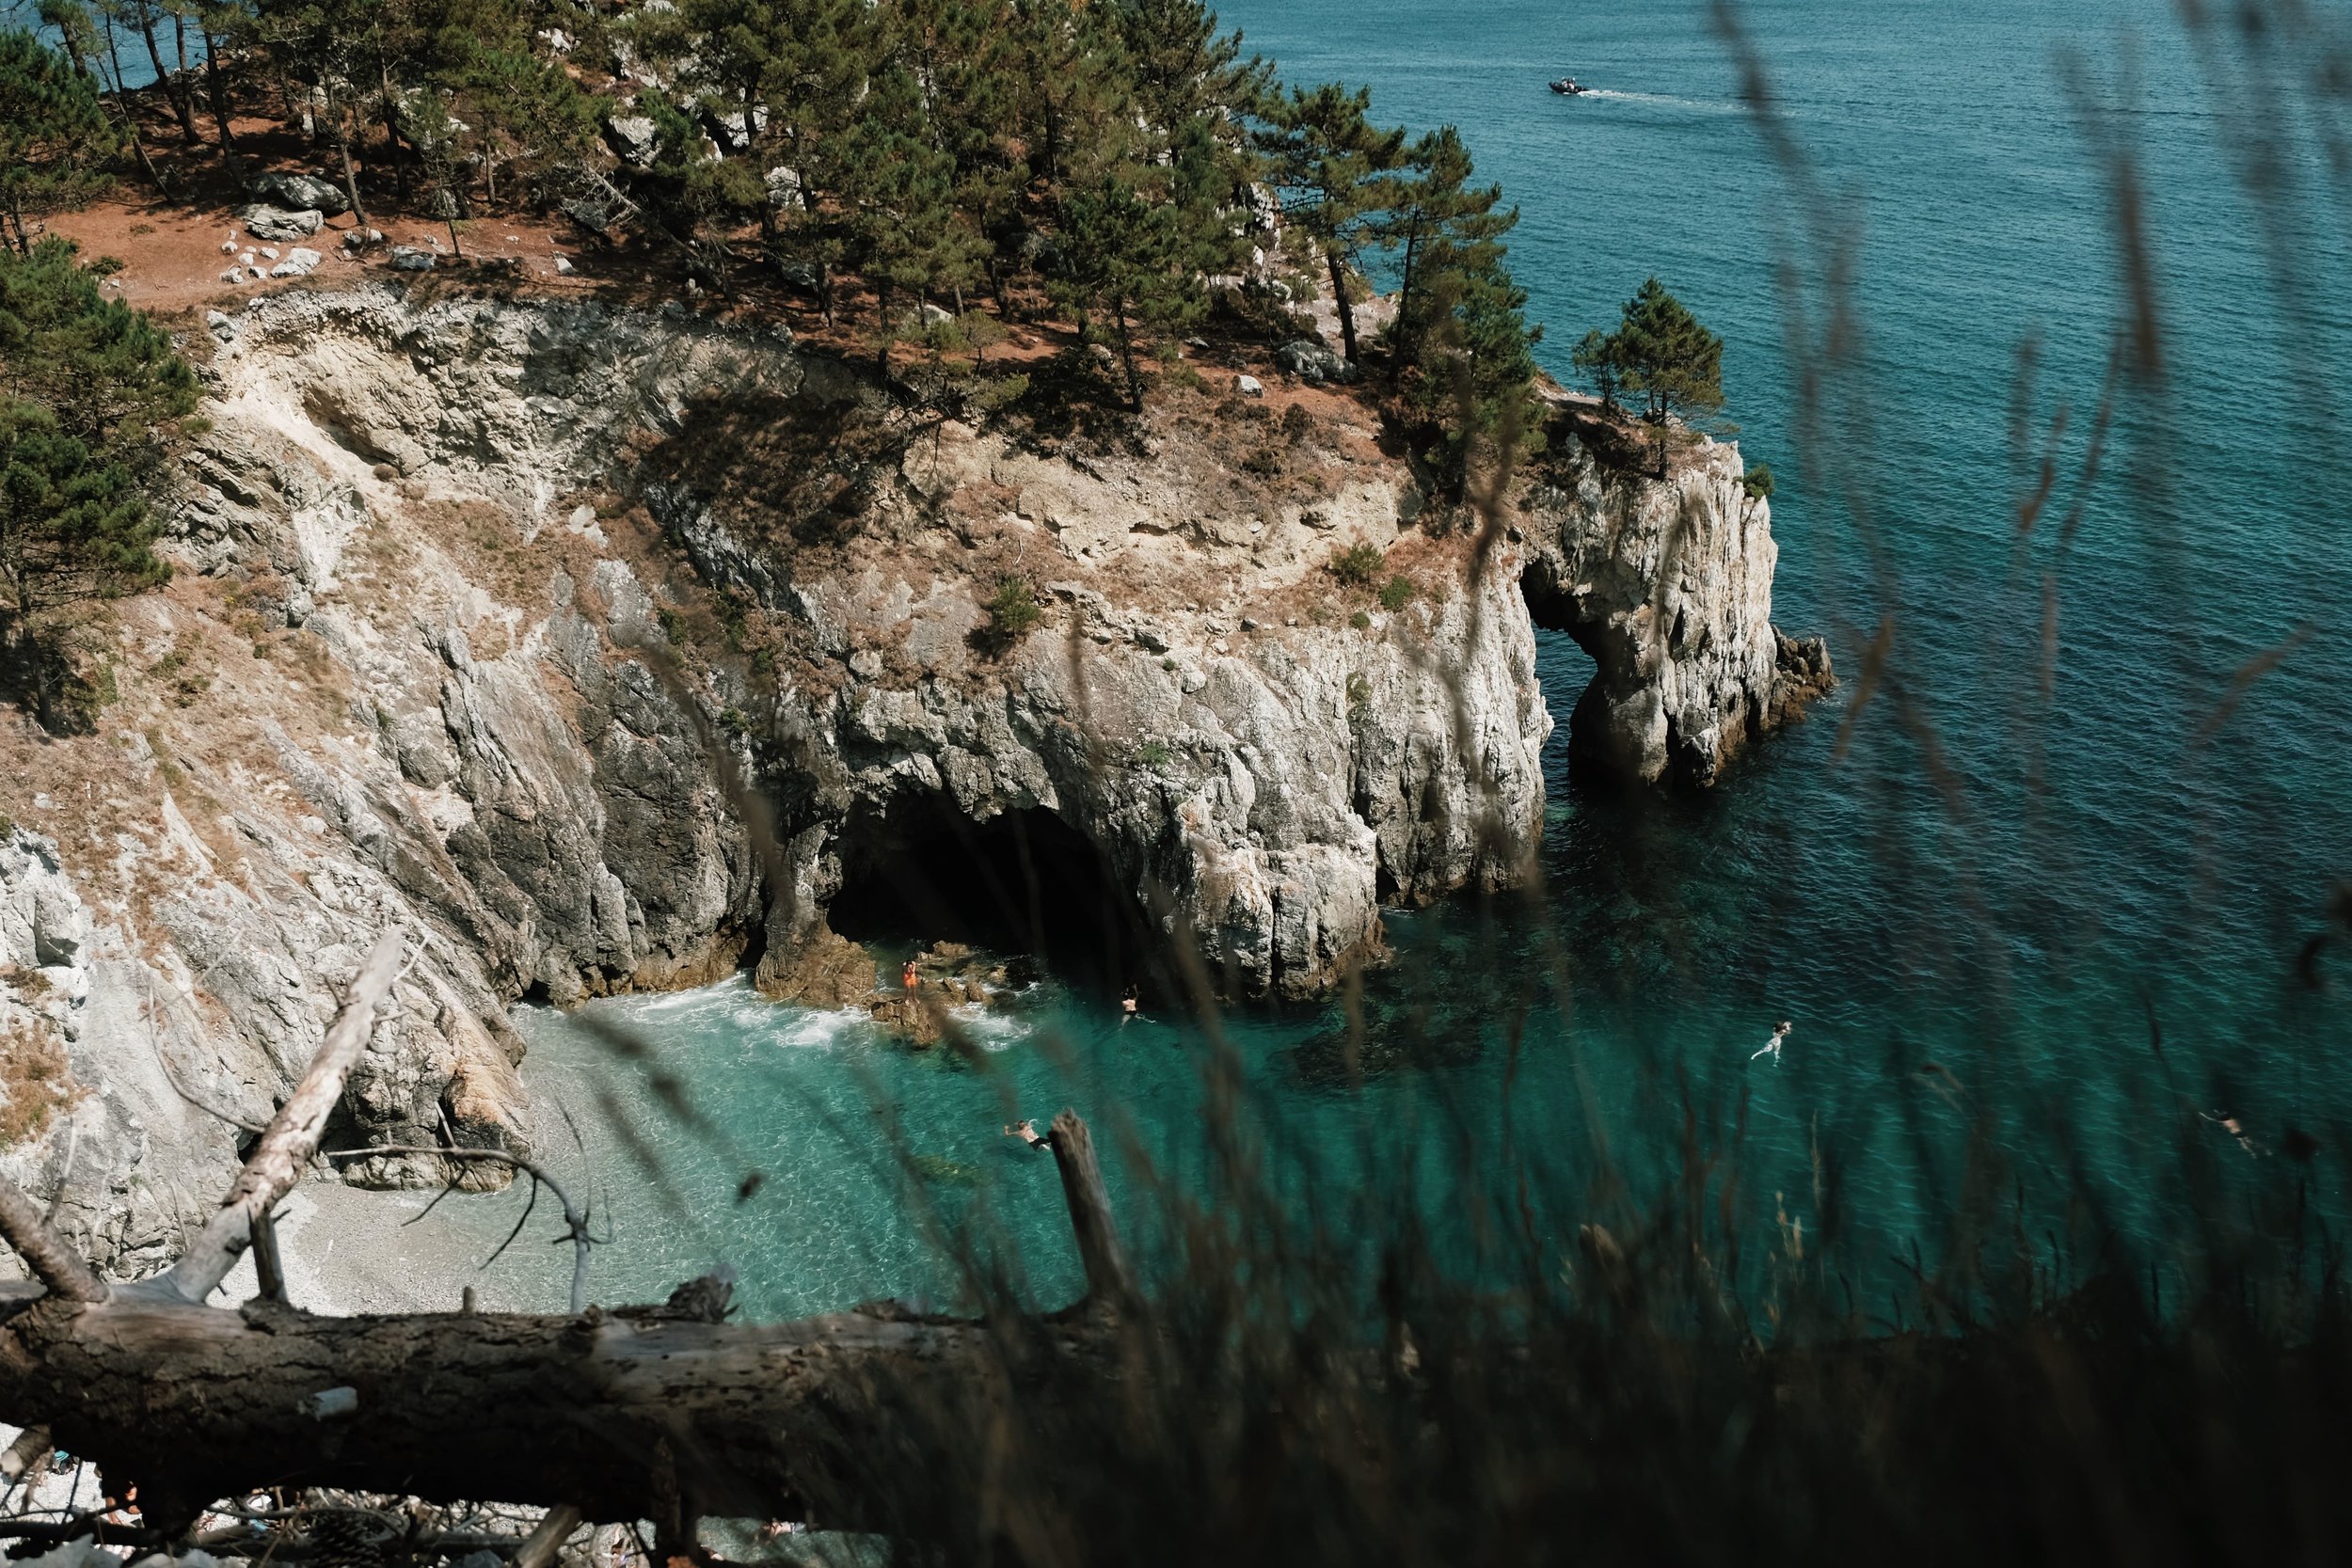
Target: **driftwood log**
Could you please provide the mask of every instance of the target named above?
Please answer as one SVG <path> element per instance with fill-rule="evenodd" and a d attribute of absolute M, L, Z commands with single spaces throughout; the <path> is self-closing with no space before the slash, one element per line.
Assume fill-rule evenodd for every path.
<path fill-rule="evenodd" d="M 301 1083 L 264 1132 L 219 1211 L 170 1272 L 140 1284 L 105 1284 L 56 1232 L 27 1196 L 0 1179 L 0 1229 L 40 1283 L 0 1288 L 0 1420 L 47 1428 L 57 1445 L 98 1465 L 111 1497 L 136 1496 L 144 1540 L 180 1541 L 212 1500 L 262 1488 L 326 1486 L 444 1501 L 475 1500 L 575 1509 L 593 1521 L 653 1520 L 670 1549 L 690 1549 L 697 1517 L 807 1518 L 838 1528 L 866 1524 L 856 1497 L 843 1497 L 830 1456 L 858 1451 L 874 1388 L 953 1390 L 967 1376 L 985 1380 L 998 1326 L 883 1308 L 768 1325 L 724 1323 L 725 1285 L 705 1280 L 681 1289 L 670 1307 L 544 1316 L 470 1312 L 348 1317 L 315 1316 L 265 1295 L 237 1309 L 202 1305 L 306 1166 L 399 969 L 401 941 L 389 935 L 372 954 Z M 1087 1300 L 1034 1327 L 1079 1351 L 1102 1338 L 1129 1286 L 1087 1127 L 1065 1110 L 1051 1132 L 1089 1288 Z"/>

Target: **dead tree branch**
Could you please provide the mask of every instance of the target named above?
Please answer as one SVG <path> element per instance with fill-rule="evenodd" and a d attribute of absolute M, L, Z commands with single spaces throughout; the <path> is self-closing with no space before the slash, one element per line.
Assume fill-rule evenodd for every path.
<path fill-rule="evenodd" d="M 1051 1142 L 1086 1278 L 1090 1305 L 1115 1305 L 1132 1296 L 1134 1286 L 1117 1234 L 1089 1128 L 1073 1110 L 1066 1108 L 1050 1123 Z"/>
<path fill-rule="evenodd" d="M 574 1266 L 569 1309 L 576 1313 L 585 1309 L 589 1251 L 594 1243 L 588 1212 L 575 1204 L 564 1188 L 539 1164 L 528 1158 L 505 1150 L 454 1147 L 389 1145 L 327 1151 L 325 1157 L 333 1160 L 388 1155 L 428 1155 L 461 1161 L 484 1161 L 505 1164 L 527 1174 L 534 1182 L 544 1185 L 558 1200 L 574 1246 Z"/>
<path fill-rule="evenodd" d="M 11 1180 L 0 1176 L 0 1233 L 52 1295 L 75 1302 L 97 1303 L 106 1300 L 109 1289 L 47 1220 L 40 1205 Z"/>
<path fill-rule="evenodd" d="M 396 928 L 380 935 L 354 981 L 349 995 L 296 1087 L 268 1124 L 224 1202 L 176 1265 L 157 1281 L 155 1288 L 191 1303 L 203 1303 L 230 1272 L 250 1239 L 257 1216 L 266 1216 L 299 1180 L 368 1040 L 377 1013 L 401 972 L 405 937 Z"/>
<path fill-rule="evenodd" d="M 886 1522 L 889 1500 L 862 1493 L 844 1456 L 874 1452 L 892 1440 L 892 1400 L 950 1401 L 1005 1386 L 1002 1325 L 883 1309 L 757 1326 L 723 1323 L 724 1275 L 682 1290 L 670 1307 L 544 1316 L 460 1312 L 330 1319 L 264 1297 L 234 1311 L 202 1305 L 264 1215 L 302 1171 L 399 969 L 401 940 L 389 934 L 371 954 L 320 1051 L 215 1217 L 162 1288 L 104 1288 L 24 1201 L 0 1222 L 49 1289 L 0 1283 L 0 1419 L 46 1427 L 60 1445 L 99 1465 L 111 1497 L 137 1488 L 142 1525 L 119 1534 L 151 1544 L 183 1540 L 212 1499 L 273 1487 L 333 1487 L 447 1501 L 491 1499 L 556 1511 L 518 1552 L 534 1568 L 580 1520 L 798 1517 L 847 1528 Z M 1067 1109 L 1054 1120 L 1052 1142 L 1092 1303 L 1117 1302 L 1134 1291 L 1087 1125 Z M 1101 1313 L 1061 1312 L 1034 1324 L 1063 1364 L 1092 1362 L 1118 1378 L 1116 1331 Z M 499 1150 L 389 1148 L 348 1151 L 502 1160 L 547 1181 L 532 1163 Z M 574 1231 L 576 1302 L 582 1293 L 587 1216 L 550 1180 Z"/>

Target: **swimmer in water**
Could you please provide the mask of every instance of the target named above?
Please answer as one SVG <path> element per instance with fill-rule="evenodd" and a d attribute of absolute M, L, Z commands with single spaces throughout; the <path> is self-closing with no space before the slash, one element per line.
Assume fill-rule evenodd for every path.
<path fill-rule="evenodd" d="M 910 958 L 904 963 L 901 980 L 902 988 L 909 992 L 914 991 L 921 983 L 914 959 Z"/>
<path fill-rule="evenodd" d="M 1040 1133 L 1032 1119 L 1025 1119 L 1018 1123 L 1006 1125 L 1003 1129 L 1004 1135 L 1018 1137 L 1032 1150 L 1050 1150 L 1052 1147 L 1051 1133 Z"/>
<path fill-rule="evenodd" d="M 1122 998 L 1122 1024 L 1139 1017 L 1139 1002 L 1135 990 L 1131 986 Z"/>
<path fill-rule="evenodd" d="M 1774 1061 L 1776 1066 L 1780 1064 L 1784 1040 L 1792 1029 L 1792 1022 L 1784 1020 L 1777 1024 L 1771 1037 L 1764 1046 L 1751 1055 L 1751 1061 L 1769 1053 Z"/>
<path fill-rule="evenodd" d="M 2200 1115 L 2202 1118 L 2215 1123 L 2222 1128 L 2224 1132 L 2235 1139 L 2243 1149 L 2249 1155 L 2259 1155 L 2259 1151 L 2238 1117 L 2232 1114 L 2221 1112 L 2207 1113 L 2201 1111 Z"/>

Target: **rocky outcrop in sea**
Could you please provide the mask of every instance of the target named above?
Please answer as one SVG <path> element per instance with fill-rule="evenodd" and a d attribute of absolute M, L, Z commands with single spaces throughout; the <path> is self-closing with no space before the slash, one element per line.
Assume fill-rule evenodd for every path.
<path fill-rule="evenodd" d="M 211 1208 L 240 1126 L 264 1120 L 301 1067 L 370 941 L 389 923 L 416 930 L 419 953 L 354 1085 L 342 1142 L 531 1144 L 508 1004 L 702 984 L 755 958 L 763 990 L 834 1005 L 872 985 L 871 961 L 831 927 L 911 863 L 1009 834 L 1050 850 L 1066 899 L 1094 899 L 1150 942 L 1185 945 L 1232 991 L 1310 996 L 1381 949 L 1381 908 L 1529 876 L 1541 828 L 1547 714 L 1530 618 L 1572 631 L 1599 671 L 1577 715 L 1579 745 L 1638 777 L 1708 781 L 1792 700 L 1792 658 L 1771 624 L 1770 509 L 1743 495 L 1736 449 L 1705 444 L 1664 483 L 1608 471 L 1568 437 L 1525 489 L 1509 539 L 1483 550 L 1476 523 L 1432 506 L 1369 412 L 1341 394 L 1295 385 L 1262 402 L 1215 388 L 1157 411 L 1130 437 L 1089 445 L 909 415 L 865 374 L 773 332 L 587 303 L 419 298 L 378 288 L 271 295 L 212 322 L 210 430 L 190 457 L 175 546 L 188 569 L 169 592 L 120 606 L 122 708 L 94 738 L 113 771 L 53 798 L 0 860 L 0 903 L 80 933 L 55 997 L 86 1095 L 17 1160 L 94 1255 L 129 1273 L 169 1256 L 180 1219 Z M 439 1184 L 440 1161 L 350 1162 L 356 1180 Z"/>

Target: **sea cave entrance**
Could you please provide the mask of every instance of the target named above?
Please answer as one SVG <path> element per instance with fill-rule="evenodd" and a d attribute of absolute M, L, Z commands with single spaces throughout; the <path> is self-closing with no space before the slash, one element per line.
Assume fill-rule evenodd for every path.
<path fill-rule="evenodd" d="M 1158 952 L 1134 896 L 1098 847 L 1048 807 L 1013 811 L 976 823 L 944 795 L 898 796 L 884 812 L 854 814 L 840 835 L 843 886 L 829 907 L 829 925 L 844 937 L 862 942 L 923 944 L 946 940 L 1035 960 L 1066 985 L 1112 995 L 1133 987 L 1155 991 Z"/>

